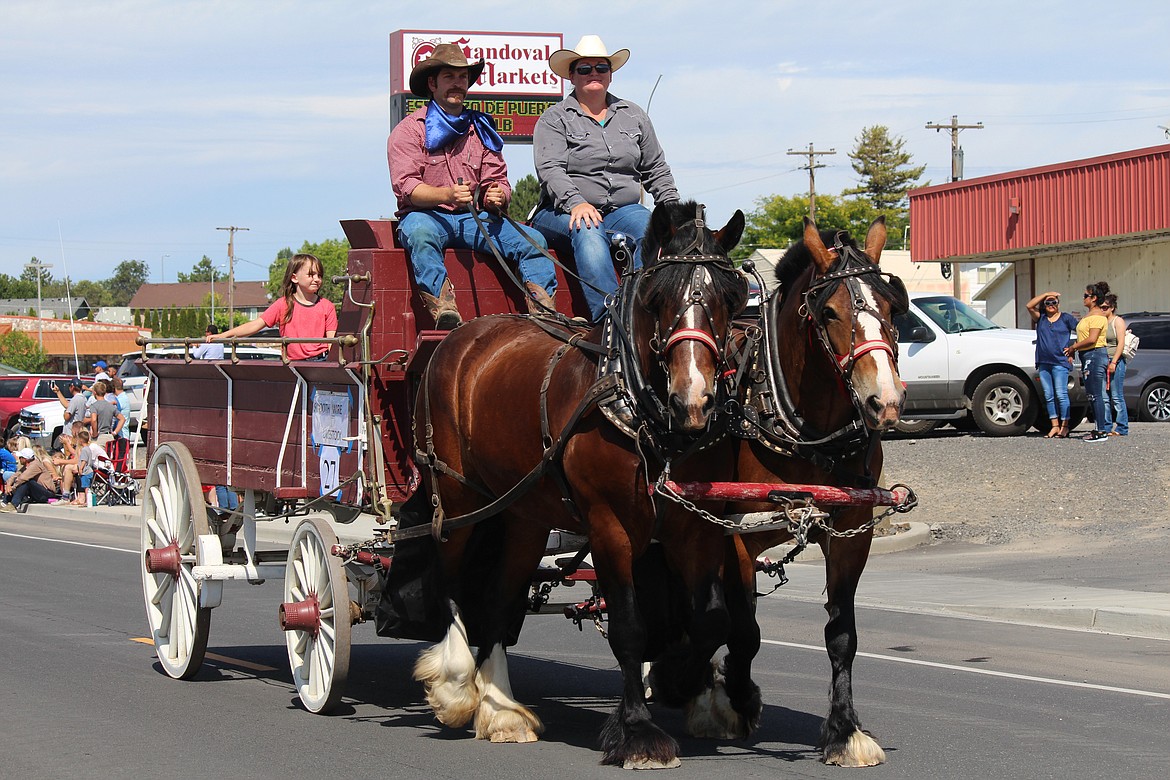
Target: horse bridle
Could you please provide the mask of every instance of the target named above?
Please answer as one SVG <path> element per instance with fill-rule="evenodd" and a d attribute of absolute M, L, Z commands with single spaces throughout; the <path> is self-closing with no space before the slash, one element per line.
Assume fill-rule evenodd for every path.
<path fill-rule="evenodd" d="M 839 270 L 828 272 L 812 281 L 804 294 L 800 313 L 811 321 L 815 332 L 827 354 L 831 356 L 843 378 L 850 380 L 854 365 L 858 359 L 871 352 L 880 351 L 888 353 L 896 365 L 898 359 L 897 344 L 897 334 L 892 322 L 866 301 L 860 280 L 864 275 L 882 275 L 880 268 L 852 246 L 843 243 L 839 233 L 835 244 L 829 251 L 839 257 Z M 850 340 L 851 350 L 845 354 L 838 353 L 833 347 L 829 338 L 827 328 L 820 314 L 816 299 L 835 283 L 844 283 L 851 300 L 850 313 Z M 869 313 L 878 321 L 883 333 L 888 339 L 871 339 L 855 344 L 858 327 L 858 318 L 863 313 Z"/>

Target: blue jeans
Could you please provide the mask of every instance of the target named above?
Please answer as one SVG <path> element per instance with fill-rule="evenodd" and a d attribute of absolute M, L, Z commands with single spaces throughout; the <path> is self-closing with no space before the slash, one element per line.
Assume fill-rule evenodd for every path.
<path fill-rule="evenodd" d="M 604 216 L 602 228 L 584 227 L 570 230 L 570 215 L 547 209 L 538 210 L 532 218 L 532 225 L 546 237 L 550 245 L 559 252 L 572 250 L 578 274 L 589 284 L 583 286 L 584 296 L 594 320 L 600 319 L 604 312 L 605 298 L 618 290 L 618 283 L 610 248 L 610 232 L 620 232 L 635 240 L 636 246 L 633 261 L 633 269 L 641 268 L 641 246 L 649 224 L 651 212 L 640 204 L 631 204 L 617 208 Z"/>
<path fill-rule="evenodd" d="M 399 243 L 407 249 L 416 283 L 422 291 L 438 297 L 447 274 L 443 261 L 444 249 L 469 249 L 491 255 L 491 250 L 471 215 L 465 211 L 454 213 L 437 210 L 408 212 L 398 223 Z M 552 262 L 530 243 L 508 222 L 485 212 L 479 215 L 504 258 L 517 263 L 522 280 L 538 285 L 551 295 L 556 291 L 555 271 Z M 526 232 L 540 248 L 548 248 L 544 238 L 534 230 L 524 228 Z"/>
<path fill-rule="evenodd" d="M 1119 435 L 1128 435 L 1128 413 L 1123 393 L 1127 362 L 1123 356 L 1118 362 L 1110 381 L 1107 394 L 1106 415 L 1105 424 L 1102 430 L 1108 431 L 1114 428 Z"/>
<path fill-rule="evenodd" d="M 1069 420 L 1070 402 L 1068 394 L 1068 380 L 1070 369 L 1069 362 L 1065 361 L 1056 365 L 1043 365 L 1037 366 L 1046 403 L 1049 419 Z"/>
<path fill-rule="evenodd" d="M 1086 394 L 1092 405 L 1094 412 L 1094 431 L 1104 431 L 1108 419 L 1106 391 L 1105 385 L 1106 369 L 1109 360 L 1107 350 L 1101 346 L 1093 349 L 1081 352 L 1082 367 Z"/>
<path fill-rule="evenodd" d="M 217 503 L 220 509 L 234 510 L 238 509 L 239 505 L 238 497 L 236 493 L 230 490 L 225 486 L 220 485 L 215 487 Z"/>

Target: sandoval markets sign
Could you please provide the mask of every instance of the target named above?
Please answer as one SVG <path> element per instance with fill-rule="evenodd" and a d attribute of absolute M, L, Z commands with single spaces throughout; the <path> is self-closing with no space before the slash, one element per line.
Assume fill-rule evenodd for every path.
<path fill-rule="evenodd" d="M 562 80 L 548 68 L 548 60 L 552 53 L 563 47 L 563 35 L 548 33 L 531 33 L 399 30 L 390 35 L 390 79 L 391 121 L 395 124 L 427 101 L 410 93 L 409 74 L 416 64 L 426 59 L 439 43 L 452 43 L 462 49 L 469 62 L 485 59 L 485 68 L 479 80 L 471 87 L 465 105 L 492 115 L 503 138 L 510 143 L 530 143 L 535 123 L 544 110 L 560 101 L 563 95 Z"/>

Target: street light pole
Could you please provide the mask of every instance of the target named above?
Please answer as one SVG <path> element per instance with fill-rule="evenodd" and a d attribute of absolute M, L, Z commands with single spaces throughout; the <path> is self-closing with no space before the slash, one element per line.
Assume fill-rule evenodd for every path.
<path fill-rule="evenodd" d="M 165 283 L 165 259 L 169 257 L 169 254 L 165 254 L 160 257 L 160 283 Z"/>
<path fill-rule="evenodd" d="M 24 267 L 27 269 L 34 269 L 36 275 L 37 291 L 37 302 L 38 338 L 40 347 L 43 352 L 43 328 L 42 313 L 41 309 L 42 305 L 42 290 L 41 285 L 43 269 L 53 268 L 52 264 L 45 264 L 34 256 Z"/>

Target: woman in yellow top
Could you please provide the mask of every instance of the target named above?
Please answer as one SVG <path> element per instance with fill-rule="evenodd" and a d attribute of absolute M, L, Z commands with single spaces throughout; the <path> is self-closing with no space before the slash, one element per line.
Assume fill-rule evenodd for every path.
<path fill-rule="evenodd" d="M 1065 354 L 1069 356 L 1079 352 L 1082 364 L 1082 375 L 1087 397 L 1092 403 L 1094 414 L 1094 430 L 1083 439 L 1087 442 L 1099 442 L 1108 440 L 1106 433 L 1101 429 L 1108 418 L 1106 410 L 1106 376 L 1109 359 L 1106 347 L 1106 329 L 1108 321 L 1105 313 L 1101 306 L 1110 291 L 1109 285 L 1103 281 L 1086 286 L 1084 301 L 1087 312 L 1077 325 L 1077 341 L 1065 349 Z"/>

